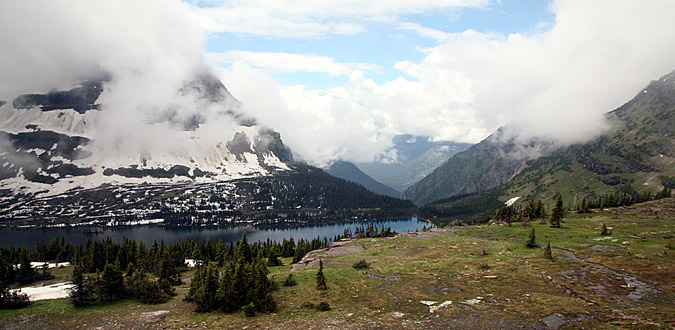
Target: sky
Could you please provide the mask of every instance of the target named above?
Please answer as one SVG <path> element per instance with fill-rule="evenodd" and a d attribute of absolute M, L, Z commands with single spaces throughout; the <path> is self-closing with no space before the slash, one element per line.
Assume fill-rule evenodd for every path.
<path fill-rule="evenodd" d="M 62 1 L 37 0 L 33 3 L 2 1 L 0 10 L 0 98 L 8 99 L 14 94 L 71 85 L 74 81 L 110 71 L 115 77 L 114 93 L 106 96 L 112 108 L 133 109 L 123 113 L 131 117 L 139 104 L 162 101 L 187 76 L 208 66 L 243 105 L 242 112 L 257 118 L 259 123 L 280 132 L 283 140 L 298 158 L 322 167 L 338 159 L 357 162 L 395 161 L 397 155 L 390 150 L 392 137 L 398 134 L 429 135 L 432 139 L 476 143 L 507 123 L 519 138 L 544 137 L 566 144 L 584 141 L 607 129 L 603 114 L 625 103 L 651 81 L 675 69 L 675 19 L 675 0 L 557 0 L 553 1 L 461 0 L 360 0 L 322 1 L 288 0 L 182 1 L 178 0 Z M 113 127 L 129 126 L 121 122 Z"/>

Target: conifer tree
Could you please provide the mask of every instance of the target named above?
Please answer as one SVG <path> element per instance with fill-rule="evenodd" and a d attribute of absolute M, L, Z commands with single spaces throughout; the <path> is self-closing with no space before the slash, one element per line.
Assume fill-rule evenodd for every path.
<path fill-rule="evenodd" d="M 84 306 L 92 304 L 94 301 L 91 290 L 88 286 L 85 279 L 83 275 L 84 268 L 79 261 L 75 263 L 72 274 L 72 281 L 73 287 L 71 288 L 69 297 L 72 304 L 76 307 Z"/>
<path fill-rule="evenodd" d="M 320 258 L 319 265 L 319 269 L 316 275 L 316 288 L 319 290 L 326 290 L 328 289 L 323 271 L 323 264 L 321 259 Z"/>
<path fill-rule="evenodd" d="M 31 266 L 30 259 L 28 255 L 28 248 L 21 248 L 19 255 L 19 265 L 18 276 L 17 281 L 22 284 L 27 284 L 33 282 L 35 278 L 35 270 Z"/>
<path fill-rule="evenodd" d="M 556 203 L 551 213 L 550 221 L 551 227 L 558 228 L 560 228 L 563 215 L 564 215 L 563 204 L 562 198 L 560 194 L 557 195 Z"/>
<path fill-rule="evenodd" d="M 526 243 L 526 246 L 530 248 L 536 247 L 537 245 L 535 235 L 535 230 L 533 226 L 530 232 L 529 237 Z"/>
<path fill-rule="evenodd" d="M 242 238 L 239 242 L 238 240 L 236 256 L 238 260 L 242 260 L 246 262 L 247 263 L 251 263 L 253 257 L 247 239 L 245 231 L 244 233 L 243 231 Z"/>
<path fill-rule="evenodd" d="M 545 257 L 549 259 L 553 259 L 552 255 L 551 246 L 550 242 L 549 241 L 546 247 L 545 246 L 544 253 Z"/>
<path fill-rule="evenodd" d="M 101 291 L 103 300 L 112 301 L 116 300 L 122 297 L 124 293 L 124 284 L 123 275 L 119 268 L 114 264 L 107 263 L 104 268 L 103 272 L 101 276 Z"/>

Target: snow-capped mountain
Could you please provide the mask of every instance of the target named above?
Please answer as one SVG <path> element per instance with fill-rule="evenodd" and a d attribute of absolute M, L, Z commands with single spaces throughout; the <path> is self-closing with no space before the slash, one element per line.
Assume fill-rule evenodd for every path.
<path fill-rule="evenodd" d="M 24 94 L 0 104 L 0 189 L 9 189 L 16 193 L 52 195 L 78 187 L 93 188 L 106 183 L 169 183 L 189 180 L 198 182 L 219 181 L 267 175 L 287 169 L 293 157 L 283 144 L 279 134 L 270 129 L 258 126 L 255 121 L 240 112 L 240 104 L 217 78 L 207 72 L 180 84 L 168 101 L 155 104 L 150 100 L 129 100 L 119 97 L 121 87 L 120 83 L 109 77 L 78 83 L 68 90 Z"/>

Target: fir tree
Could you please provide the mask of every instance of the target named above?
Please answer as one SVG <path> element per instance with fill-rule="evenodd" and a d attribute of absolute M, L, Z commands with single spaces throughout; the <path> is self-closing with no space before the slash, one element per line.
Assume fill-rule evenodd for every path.
<path fill-rule="evenodd" d="M 245 231 L 244 233 L 243 231 L 242 238 L 239 242 L 238 240 L 236 256 L 238 260 L 242 260 L 246 262 L 247 263 L 251 263 L 253 257 L 247 239 Z"/>
<path fill-rule="evenodd" d="M 297 285 L 297 281 L 293 278 L 292 274 L 289 274 L 287 278 L 285 280 L 283 284 L 285 286 L 290 287 L 288 286 L 293 286 Z"/>
<path fill-rule="evenodd" d="M 533 226 L 530 232 L 529 237 L 526 243 L 526 247 L 532 248 L 537 246 L 535 235 L 535 230 Z"/>
<path fill-rule="evenodd" d="M 548 243 L 544 250 L 544 256 L 549 259 L 553 259 L 552 255 L 551 246 L 550 242 L 548 242 Z"/>
<path fill-rule="evenodd" d="M 563 215 L 564 215 L 562 196 L 558 193 L 555 205 L 551 213 L 550 221 L 551 227 L 558 228 L 560 228 Z"/>
<path fill-rule="evenodd" d="M 101 278 L 100 288 L 102 294 L 101 299 L 109 301 L 113 301 L 121 298 L 124 294 L 124 282 L 123 275 L 119 268 L 114 264 L 107 263 L 104 268 Z"/>
<path fill-rule="evenodd" d="M 18 276 L 17 281 L 22 284 L 27 284 L 33 282 L 35 278 L 35 270 L 31 266 L 30 259 L 28 255 L 28 249 L 24 248 L 21 248 L 19 256 L 19 265 Z"/>
<path fill-rule="evenodd" d="M 606 225 L 603 222 L 602 227 L 600 234 L 600 235 L 604 236 L 611 235 L 611 233 L 608 229 Z"/>
<path fill-rule="evenodd" d="M 319 269 L 316 275 L 316 288 L 319 290 L 326 290 L 328 289 L 323 271 L 323 264 L 321 259 L 320 258 L 319 265 Z"/>
<path fill-rule="evenodd" d="M 84 306 L 92 304 L 95 301 L 92 295 L 91 289 L 88 286 L 84 277 L 83 272 L 83 265 L 79 261 L 75 263 L 72 274 L 72 281 L 73 287 L 71 288 L 69 297 L 72 304 L 76 307 Z"/>

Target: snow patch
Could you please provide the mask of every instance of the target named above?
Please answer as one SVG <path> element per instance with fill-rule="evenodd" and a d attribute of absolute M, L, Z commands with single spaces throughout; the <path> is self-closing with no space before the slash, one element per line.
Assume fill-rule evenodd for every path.
<path fill-rule="evenodd" d="M 507 206 L 511 206 L 522 197 L 520 196 L 516 196 L 518 197 L 514 197 L 508 200 L 504 203 Z"/>

